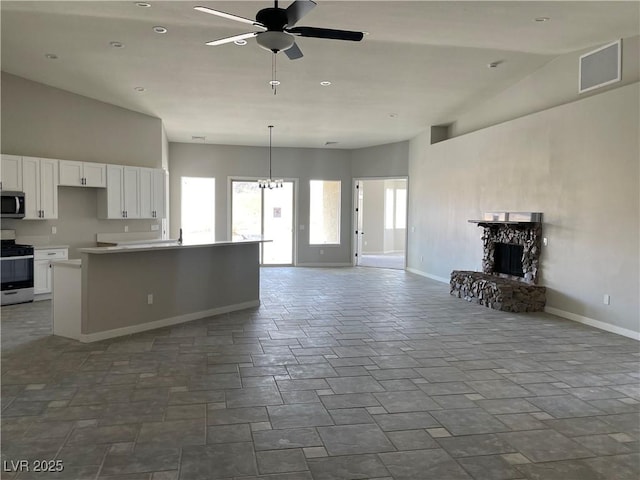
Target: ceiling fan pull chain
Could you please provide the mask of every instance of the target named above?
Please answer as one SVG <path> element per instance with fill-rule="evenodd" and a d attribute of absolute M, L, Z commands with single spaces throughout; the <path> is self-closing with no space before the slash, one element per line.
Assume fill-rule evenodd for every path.
<path fill-rule="evenodd" d="M 276 62 L 276 53 L 272 53 L 272 79 L 271 83 L 274 96 L 275 95 L 277 94 L 277 87 L 278 83 L 277 79 Z"/>

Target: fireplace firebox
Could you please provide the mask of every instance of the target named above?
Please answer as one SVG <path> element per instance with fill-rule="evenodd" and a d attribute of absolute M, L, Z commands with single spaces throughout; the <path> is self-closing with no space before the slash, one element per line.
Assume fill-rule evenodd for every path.
<path fill-rule="evenodd" d="M 495 273 L 500 273 L 513 276 L 524 277 L 522 258 L 524 251 L 523 245 L 503 243 L 496 242 L 494 245 L 494 264 L 493 269 Z"/>

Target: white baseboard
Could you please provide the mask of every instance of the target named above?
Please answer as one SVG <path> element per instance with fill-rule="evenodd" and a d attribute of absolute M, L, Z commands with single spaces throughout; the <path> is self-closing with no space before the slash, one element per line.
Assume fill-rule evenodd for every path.
<path fill-rule="evenodd" d="M 640 341 L 640 333 L 632 330 L 620 327 L 604 322 L 587 317 L 576 314 L 552 307 L 545 306 L 544 311 L 551 314 L 567 319 L 588 325 L 593 327 Z"/>
<path fill-rule="evenodd" d="M 350 263 L 341 263 L 335 262 L 337 263 L 299 263 L 295 266 L 302 267 L 350 267 L 354 266 Z"/>
<path fill-rule="evenodd" d="M 407 268 L 406 270 L 410 272 L 439 282 L 449 284 L 451 279 L 438 276 L 412 268 Z"/>
<path fill-rule="evenodd" d="M 162 319 L 150 322 L 99 332 L 88 334 L 80 334 L 79 342 L 89 343 L 133 334 L 155 329 L 179 324 L 208 317 L 259 306 L 261 300 L 254 300 L 250 301 L 211 309 Z"/>

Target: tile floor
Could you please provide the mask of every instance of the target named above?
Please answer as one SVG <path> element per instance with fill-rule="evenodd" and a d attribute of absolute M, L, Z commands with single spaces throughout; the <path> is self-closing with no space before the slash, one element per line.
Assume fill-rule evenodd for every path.
<path fill-rule="evenodd" d="M 425 479 L 637 480 L 639 476 L 640 403 L 638 342 L 544 314 L 510 314 L 491 310 L 448 296 L 448 286 L 402 271 L 361 268 L 330 269 L 274 268 L 262 270 L 262 307 L 100 343 L 85 344 L 49 335 L 49 301 L 2 308 L 2 432 L 3 478 L 24 480 L 38 478 L 137 480 L 268 479 L 274 480 Z M 13 472 L 11 461 L 27 460 L 32 471 L 36 460 L 60 460 L 65 470 L 59 473 Z"/>

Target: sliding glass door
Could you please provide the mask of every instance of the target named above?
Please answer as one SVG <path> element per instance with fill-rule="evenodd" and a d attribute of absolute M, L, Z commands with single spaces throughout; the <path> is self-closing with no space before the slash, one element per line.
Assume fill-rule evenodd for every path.
<path fill-rule="evenodd" d="M 293 265 L 294 199 L 295 185 L 293 181 L 284 181 L 282 188 L 266 189 L 259 189 L 257 181 L 245 180 L 231 180 L 231 219 L 232 239 L 237 240 L 263 238 L 272 242 L 262 244 L 261 253 L 261 264 L 268 265 Z"/>

